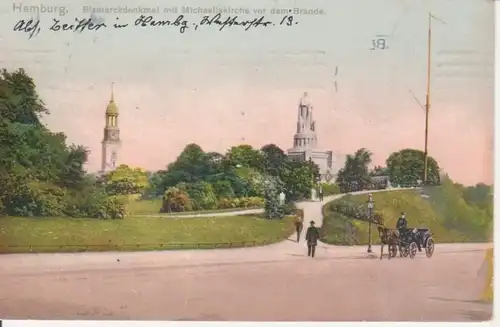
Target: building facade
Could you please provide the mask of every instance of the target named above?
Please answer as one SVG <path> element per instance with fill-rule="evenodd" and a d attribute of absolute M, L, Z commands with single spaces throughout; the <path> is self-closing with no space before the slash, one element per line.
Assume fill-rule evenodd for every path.
<path fill-rule="evenodd" d="M 307 93 L 304 94 L 299 103 L 298 110 L 296 132 L 293 138 L 293 148 L 287 150 L 288 157 L 297 161 L 313 161 L 319 168 L 321 181 L 326 182 L 334 182 L 337 172 L 341 167 L 332 151 L 326 151 L 318 148 L 318 140 L 316 130 L 316 123 L 313 117 L 313 107 L 309 101 Z M 342 166 L 345 162 L 341 162 Z"/>
<path fill-rule="evenodd" d="M 118 118 L 119 116 L 118 107 L 115 102 L 114 97 L 114 89 L 112 85 L 111 97 L 105 112 L 105 124 L 103 133 L 102 150 L 101 173 L 105 173 L 114 169 L 118 166 L 119 152 L 121 145 L 119 123 Z"/>

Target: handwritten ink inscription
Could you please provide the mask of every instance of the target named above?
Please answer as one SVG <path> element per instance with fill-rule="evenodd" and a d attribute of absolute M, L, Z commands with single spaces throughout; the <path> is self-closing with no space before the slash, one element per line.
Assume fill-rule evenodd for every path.
<path fill-rule="evenodd" d="M 35 36 L 39 33 L 41 29 L 40 26 L 40 20 L 35 20 L 31 19 L 26 21 L 25 20 L 21 20 L 16 23 L 13 29 L 13 31 L 20 32 L 24 32 L 28 34 L 30 39 Z"/>
<path fill-rule="evenodd" d="M 291 15 L 285 15 L 281 17 L 269 19 L 262 15 L 251 19 L 245 19 L 238 16 L 223 16 L 220 12 L 212 16 L 207 15 L 193 20 L 181 14 L 172 19 L 158 19 L 151 15 L 141 15 L 132 22 L 125 22 L 116 17 L 116 23 L 108 25 L 102 22 L 98 22 L 90 18 L 75 18 L 72 22 L 54 18 L 53 17 L 50 25 L 45 26 L 45 29 L 50 32 L 76 32 L 80 33 L 88 31 L 93 32 L 108 28 L 120 29 L 133 28 L 152 28 L 171 27 L 175 28 L 182 34 L 191 29 L 195 31 L 201 28 L 208 27 L 212 27 L 219 31 L 222 31 L 228 28 L 239 28 L 245 32 L 253 28 L 290 27 L 298 24 L 298 21 Z M 44 28 L 41 19 L 22 20 L 17 21 L 14 26 L 13 31 L 26 33 L 30 39 L 38 35 Z"/>
<path fill-rule="evenodd" d="M 376 38 L 372 39 L 372 48 L 371 46 L 370 50 L 385 50 L 389 49 L 387 42 L 387 40 L 385 36 L 377 36 Z"/>

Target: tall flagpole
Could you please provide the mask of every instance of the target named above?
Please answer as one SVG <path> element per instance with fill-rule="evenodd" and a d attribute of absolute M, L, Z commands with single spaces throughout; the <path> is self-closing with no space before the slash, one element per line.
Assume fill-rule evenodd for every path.
<path fill-rule="evenodd" d="M 431 38 L 432 34 L 431 29 L 432 16 L 429 12 L 428 31 L 428 35 L 427 58 L 427 89 L 425 109 L 425 133 L 424 156 L 424 185 L 428 184 L 427 183 L 428 173 L 428 135 L 429 121 L 430 99 L 430 90 L 431 68 Z"/>

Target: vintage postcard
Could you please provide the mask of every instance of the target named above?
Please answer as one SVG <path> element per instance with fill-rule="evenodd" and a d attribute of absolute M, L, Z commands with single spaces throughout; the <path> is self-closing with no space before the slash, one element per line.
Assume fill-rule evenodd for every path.
<path fill-rule="evenodd" d="M 1 319 L 255 321 L 442 321 L 464 322 L 492 320 L 493 302 L 493 132 L 494 0 L 363 0 L 297 1 L 287 0 L 57 1 L 13 0 L 0 3 L 0 29 L 0 315 Z"/>

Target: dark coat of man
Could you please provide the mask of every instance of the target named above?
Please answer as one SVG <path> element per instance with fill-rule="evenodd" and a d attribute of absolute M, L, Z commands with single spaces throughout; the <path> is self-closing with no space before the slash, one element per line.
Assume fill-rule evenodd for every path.
<path fill-rule="evenodd" d="M 396 226 L 397 229 L 406 229 L 407 227 L 407 222 L 406 218 L 404 214 L 402 214 L 400 218 L 398 220 Z"/>
<path fill-rule="evenodd" d="M 307 245 L 310 246 L 316 246 L 319 238 L 320 238 L 319 231 L 314 225 L 314 223 L 311 223 L 311 226 L 307 228 L 306 237 Z"/>

